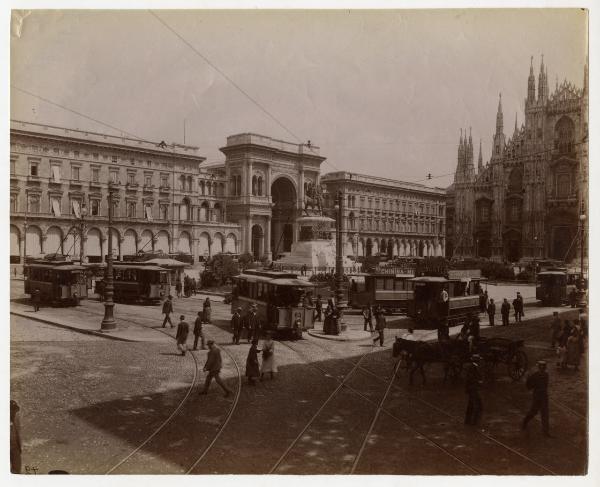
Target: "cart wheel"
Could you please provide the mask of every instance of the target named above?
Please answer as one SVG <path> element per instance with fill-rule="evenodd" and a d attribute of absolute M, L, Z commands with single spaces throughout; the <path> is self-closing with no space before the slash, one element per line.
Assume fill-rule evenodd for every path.
<path fill-rule="evenodd" d="M 508 372 L 511 378 L 515 381 L 520 380 L 527 370 L 528 366 L 528 361 L 527 356 L 524 351 L 518 350 L 510 358 L 508 364 Z"/>

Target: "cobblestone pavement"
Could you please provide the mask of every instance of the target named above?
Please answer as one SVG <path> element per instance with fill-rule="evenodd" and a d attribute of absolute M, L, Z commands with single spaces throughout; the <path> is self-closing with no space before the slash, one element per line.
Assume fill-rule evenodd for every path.
<path fill-rule="evenodd" d="M 543 437 L 538 419 L 523 433 L 518 424 L 529 407 L 530 395 L 521 381 L 512 382 L 502 364 L 482 392 L 484 407 L 482 430 L 465 427 L 462 421 L 466 402 L 463 383 L 444 383 L 441 365 L 427 366 L 427 384 L 409 386 L 405 373 L 401 371 L 391 386 L 391 337 L 383 347 L 372 347 L 370 343 L 326 341 L 307 336 L 299 342 L 277 342 L 275 358 L 280 368 L 274 380 L 266 380 L 253 387 L 242 381 L 241 393 L 226 400 L 215 383 L 208 396 L 191 395 L 169 424 L 155 434 L 156 429 L 173 413 L 189 389 L 195 368 L 193 358 L 174 356 L 175 346 L 164 334 L 164 342 L 142 343 L 111 342 L 93 337 L 82 340 L 67 334 L 53 339 L 43 326 L 30 335 L 23 329 L 40 326 L 13 321 L 11 356 L 12 370 L 11 393 L 24 406 L 25 461 L 44 469 L 61 468 L 74 472 L 103 473 L 118 465 L 113 473 L 184 473 L 201 457 L 190 473 L 261 473 L 464 474 L 580 474 L 585 471 L 587 450 L 587 386 L 586 367 L 577 372 L 550 369 L 551 425 L 555 440 Z M 206 336 L 215 339 L 225 351 L 222 377 L 231 389 L 237 390 L 249 345 L 230 345 L 229 307 L 213 300 L 213 324 L 205 326 Z M 553 351 L 548 348 L 549 318 L 529 319 L 521 325 L 487 328 L 482 334 L 525 339 L 530 365 L 539 358 L 552 359 Z M 129 326 L 160 327 L 160 306 L 116 305 L 116 320 Z M 189 321 L 201 307 L 200 299 L 176 299 L 174 315 L 185 314 Z M 102 317 L 102 303 L 89 301 L 75 311 L 84 320 Z M 156 435 L 124 462 L 120 463 L 152 434 Z M 207 355 L 194 351 L 201 368 Z M 205 378 L 200 369 L 196 384 Z"/>

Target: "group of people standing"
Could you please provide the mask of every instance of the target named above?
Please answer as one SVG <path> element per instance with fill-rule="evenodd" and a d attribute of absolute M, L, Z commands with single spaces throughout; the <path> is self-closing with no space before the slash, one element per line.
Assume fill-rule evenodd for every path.
<path fill-rule="evenodd" d="M 196 295 L 197 291 L 200 287 L 200 282 L 195 279 L 188 276 L 184 273 L 183 280 L 183 286 L 180 279 L 176 279 L 175 286 L 176 294 L 178 298 L 182 298 L 182 290 L 184 297 L 189 297 L 192 295 Z"/>
<path fill-rule="evenodd" d="M 558 316 L 558 312 L 553 312 L 553 320 L 551 324 L 551 348 L 555 349 L 558 357 L 557 368 L 564 370 L 573 365 L 575 371 L 578 370 L 581 357 L 585 352 L 587 338 L 588 334 L 587 319 L 584 310 L 580 309 L 579 318 L 575 320 L 561 320 Z"/>
<path fill-rule="evenodd" d="M 495 325 L 496 304 L 493 298 L 489 298 L 487 290 L 479 294 L 479 304 L 480 312 L 488 315 L 490 327 Z M 512 302 L 512 308 L 514 311 L 514 315 L 515 323 L 521 323 L 524 316 L 524 301 L 520 292 L 517 292 L 515 298 Z M 510 322 L 511 303 L 509 303 L 508 299 L 504 298 L 500 307 L 500 312 L 503 326 L 508 326 Z"/>

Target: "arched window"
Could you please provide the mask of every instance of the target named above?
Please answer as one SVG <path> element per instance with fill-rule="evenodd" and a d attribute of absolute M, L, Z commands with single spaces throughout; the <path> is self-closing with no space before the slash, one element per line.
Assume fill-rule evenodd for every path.
<path fill-rule="evenodd" d="M 257 193 L 257 178 L 258 177 L 254 176 L 252 178 L 252 194 L 254 197 Z"/>
<path fill-rule="evenodd" d="M 219 203 L 216 203 L 213 208 L 213 221 L 217 222 L 221 222 L 222 220 L 222 211 L 221 207 Z"/>
<path fill-rule="evenodd" d="M 353 212 L 351 212 L 348 217 L 349 227 L 351 230 L 355 230 L 355 216 Z"/>
<path fill-rule="evenodd" d="M 203 180 L 199 182 L 201 195 L 205 195 L 206 185 L 205 187 L 205 183 Z"/>
<path fill-rule="evenodd" d="M 200 210 L 199 217 L 200 221 L 208 221 L 209 207 L 208 203 L 205 200 L 200 206 Z"/>
<path fill-rule="evenodd" d="M 238 195 L 238 196 L 242 194 L 242 186 L 241 175 L 238 175 L 236 178 L 237 182 L 236 189 L 236 195 Z"/>
<path fill-rule="evenodd" d="M 575 127 L 573 121 L 568 117 L 564 116 L 559 120 L 555 126 L 555 148 L 558 149 L 559 153 L 569 153 L 575 150 L 574 142 L 575 134 Z"/>
<path fill-rule="evenodd" d="M 263 180 L 262 176 L 259 176 L 258 179 L 258 186 L 257 190 L 258 196 L 263 196 Z"/>

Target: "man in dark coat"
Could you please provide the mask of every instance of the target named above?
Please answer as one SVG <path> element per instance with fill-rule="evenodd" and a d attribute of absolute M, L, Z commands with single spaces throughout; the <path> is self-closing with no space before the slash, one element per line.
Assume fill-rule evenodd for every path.
<path fill-rule="evenodd" d="M 231 321 L 231 326 L 233 334 L 233 343 L 238 345 L 241 335 L 243 326 L 241 314 L 242 308 L 238 307 L 232 316 Z"/>
<path fill-rule="evenodd" d="M 480 291 L 479 298 L 479 304 L 480 312 L 485 312 L 486 310 L 485 296 L 484 293 Z"/>
<path fill-rule="evenodd" d="M 317 298 L 315 304 L 315 310 L 316 314 L 315 321 L 317 321 L 321 322 L 322 320 L 322 306 L 321 295 L 317 295 Z"/>
<path fill-rule="evenodd" d="M 162 312 L 165 316 L 164 320 L 163 321 L 162 327 L 165 327 L 167 322 L 169 323 L 171 328 L 173 328 L 173 325 L 171 320 L 170 315 L 173 311 L 172 299 L 173 299 L 171 295 L 170 294 L 163 304 L 162 311 Z"/>
<path fill-rule="evenodd" d="M 40 308 L 41 296 L 40 290 L 36 288 L 33 293 L 32 296 L 32 301 L 34 309 L 34 313 L 35 312 L 39 311 Z"/>
<path fill-rule="evenodd" d="M 509 324 L 510 304 L 507 299 L 505 297 L 501 306 L 502 325 L 504 326 L 508 326 Z"/>
<path fill-rule="evenodd" d="M 203 318 L 205 323 L 211 324 L 212 322 L 211 309 L 211 304 L 210 299 L 211 298 L 207 297 L 204 302 L 203 305 Z"/>
<path fill-rule="evenodd" d="M 248 338 L 249 340 L 254 339 L 260 339 L 261 329 L 261 323 L 259 318 L 256 312 L 256 308 L 253 306 L 248 317 L 248 331 L 249 335 Z"/>
<path fill-rule="evenodd" d="M 213 378 L 225 393 L 225 397 L 229 397 L 232 391 L 226 386 L 220 377 L 220 373 L 222 366 L 222 361 L 221 352 L 213 340 L 208 340 L 207 344 L 209 348 L 209 351 L 207 356 L 207 360 L 204 367 L 204 371 L 208 372 L 203 389 L 200 393 L 201 396 L 207 394 Z"/>
<path fill-rule="evenodd" d="M 493 299 L 490 299 L 489 303 L 487 307 L 487 313 L 489 318 L 489 322 L 490 326 L 494 326 L 495 315 L 496 311 L 496 307 L 495 303 Z"/>
<path fill-rule="evenodd" d="M 187 340 L 189 333 L 189 324 L 185 320 L 185 316 L 181 314 L 180 321 L 177 327 L 176 336 L 177 348 L 181 351 L 181 355 L 184 356 L 187 350 Z"/>
<path fill-rule="evenodd" d="M 549 430 L 548 390 L 548 384 L 549 378 L 546 369 L 546 361 L 538 361 L 538 370 L 530 375 L 527 379 L 526 384 L 527 388 L 532 391 L 532 403 L 529 411 L 522 422 L 522 429 L 526 429 L 528 423 L 539 411 L 541 418 L 543 431 L 545 436 L 551 437 Z"/>
<path fill-rule="evenodd" d="M 21 458 L 22 450 L 20 415 L 19 413 L 20 409 L 16 401 L 10 399 L 10 471 L 14 474 L 21 474 L 22 462 Z"/>
<path fill-rule="evenodd" d="M 523 299 L 520 293 L 521 292 L 517 292 L 517 296 L 516 297 L 513 301 L 513 305 L 515 316 L 516 323 L 520 323 L 522 320 L 523 315 L 524 317 L 524 306 Z"/>
<path fill-rule="evenodd" d="M 482 408 L 482 403 L 479 391 L 480 386 L 482 382 L 479 371 L 479 361 L 480 359 L 478 355 L 473 355 L 467 369 L 465 385 L 465 391 L 468 397 L 468 402 L 465 417 L 465 425 L 477 425 L 481 416 Z"/>
<path fill-rule="evenodd" d="M 376 317 L 376 330 L 378 334 L 373 340 L 374 345 L 379 340 L 381 348 L 384 344 L 384 331 L 386 327 L 386 319 L 382 311 L 378 310 Z"/>
<path fill-rule="evenodd" d="M 480 320 L 478 316 L 471 316 L 469 326 L 469 342 L 471 351 L 477 349 L 480 337 Z"/>
<path fill-rule="evenodd" d="M 201 339 L 201 349 L 204 350 L 206 349 L 205 344 L 205 339 L 203 331 L 203 327 L 202 312 L 199 311 L 195 320 L 193 334 L 194 332 L 194 339 L 193 350 L 197 350 L 198 340 Z"/>

